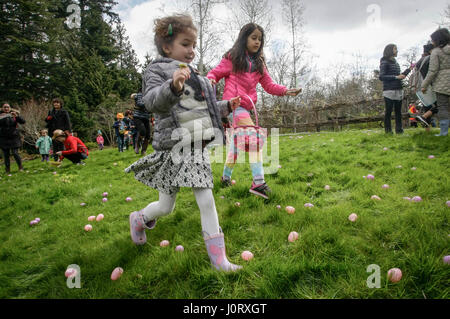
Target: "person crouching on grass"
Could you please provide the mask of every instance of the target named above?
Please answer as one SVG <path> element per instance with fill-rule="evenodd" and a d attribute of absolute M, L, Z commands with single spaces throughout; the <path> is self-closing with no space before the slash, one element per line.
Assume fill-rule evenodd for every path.
<path fill-rule="evenodd" d="M 55 130 L 53 135 L 53 139 L 60 142 L 64 144 L 65 150 L 56 152 L 56 155 L 58 155 L 61 161 L 65 158 L 69 159 L 71 161 L 75 164 L 80 165 L 86 165 L 82 160 L 86 159 L 89 153 L 88 149 L 82 141 L 77 137 L 69 135 L 65 132 L 61 130 Z"/>

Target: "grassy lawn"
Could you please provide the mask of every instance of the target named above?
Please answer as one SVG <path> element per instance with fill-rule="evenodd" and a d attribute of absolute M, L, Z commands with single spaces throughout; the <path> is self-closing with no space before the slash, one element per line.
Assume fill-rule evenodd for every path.
<path fill-rule="evenodd" d="M 178 195 L 174 213 L 159 219 L 155 229 L 147 233 L 148 241 L 146 245 L 138 247 L 131 242 L 128 219 L 130 212 L 140 209 L 158 198 L 158 192 L 136 181 L 133 175 L 124 173 L 123 169 L 140 157 L 131 150 L 120 153 L 116 149 L 92 150 L 86 166 L 74 166 L 67 159 L 59 169 L 37 160 L 24 162 L 26 172 L 17 172 L 17 167 L 12 158 L 12 176 L 0 175 L 0 298 L 429 298 L 449 298 L 450 266 L 443 263 L 443 257 L 450 254 L 449 207 L 445 204 L 450 198 L 450 165 L 449 138 L 439 138 L 420 129 L 407 129 L 402 136 L 387 136 L 380 130 L 353 130 L 336 133 L 327 132 L 279 137 L 280 168 L 276 174 L 266 175 L 266 181 L 272 189 L 272 197 L 268 201 L 250 194 L 251 175 L 249 164 L 237 164 L 233 174 L 236 184 L 224 190 L 219 186 L 223 163 L 212 164 L 215 184 L 214 195 L 230 261 L 245 266 L 241 271 L 229 274 L 215 271 L 211 267 L 201 233 L 200 215 L 191 189 L 182 189 Z M 78 264 L 81 270 L 81 289 L 67 289 L 64 273 L 69 264 Z M 367 266 L 377 264 L 381 271 L 381 288 L 368 288 L 366 281 L 371 272 L 367 272 Z M 401 281 L 392 284 L 387 278 L 387 271 L 395 266 L 404 272 Z M 120 280 L 112 281 L 109 276 L 115 267 L 121 267 L 125 270 Z M 101 213 L 106 216 L 101 222 L 88 222 L 87 217 Z M 252 260 L 244 261 L 240 256 L 245 249 L 255 254 Z M 292 243 L 287 240 L 291 231 L 299 232 L 299 239 Z M 289 205 L 296 208 L 295 214 L 288 214 L 283 208 Z M 405 197 L 421 196 L 420 202 L 405 201 Z M 42 220 L 35 226 L 30 226 L 29 222 L 38 216 Z M 352 212 L 358 215 L 356 222 L 349 222 L 348 217 Z M 170 240 L 169 247 L 159 247 L 161 240 Z M 85 224 L 93 224 L 92 232 L 83 231 Z M 184 245 L 184 252 L 175 252 L 175 245 Z M 102 201 L 102 192 L 109 192 L 107 203 Z M 374 174 L 374 180 L 363 179 L 369 174 Z M 371 199 L 371 195 L 379 195 L 380 201 Z M 313 208 L 304 207 L 304 203 L 313 203 Z"/>

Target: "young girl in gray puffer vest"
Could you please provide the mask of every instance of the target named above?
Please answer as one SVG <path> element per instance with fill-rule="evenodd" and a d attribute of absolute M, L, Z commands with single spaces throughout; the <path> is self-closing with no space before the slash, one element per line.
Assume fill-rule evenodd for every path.
<path fill-rule="evenodd" d="M 205 146 L 212 141 L 224 143 L 222 120 L 240 103 L 240 98 L 233 98 L 229 101 L 216 101 L 213 90 L 208 79 L 199 75 L 189 64 L 193 61 L 195 55 L 194 51 L 197 38 L 197 31 L 190 16 L 177 15 L 155 20 L 155 44 L 162 57 L 152 62 L 143 75 L 143 99 L 147 110 L 155 115 L 154 137 L 152 144 L 155 151 L 151 154 L 142 158 L 125 169 L 125 172 L 134 172 L 137 180 L 159 191 L 159 200 L 151 203 L 143 209 L 130 214 L 130 231 L 133 242 L 138 245 L 146 244 L 145 230 L 154 228 L 158 218 L 172 212 L 175 205 L 176 195 L 180 187 L 192 187 L 200 211 L 203 236 L 211 263 L 217 270 L 234 271 L 242 267 L 229 262 L 225 251 L 224 236 L 218 221 L 218 217 L 212 192 L 213 180 L 208 151 Z"/>

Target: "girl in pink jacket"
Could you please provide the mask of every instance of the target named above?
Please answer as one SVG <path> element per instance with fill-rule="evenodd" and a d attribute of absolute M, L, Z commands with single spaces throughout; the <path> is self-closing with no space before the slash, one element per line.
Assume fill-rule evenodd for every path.
<path fill-rule="evenodd" d="M 264 39 L 264 31 L 262 27 L 254 23 L 249 23 L 241 28 L 238 38 L 231 49 L 224 54 L 223 58 L 217 67 L 210 71 L 207 75 L 213 85 L 225 77 L 225 83 L 223 99 L 227 100 L 237 96 L 241 97 L 241 104 L 235 111 L 234 123 L 238 126 L 245 125 L 254 125 L 249 112 L 253 107 L 249 97 L 255 105 L 257 101 L 257 96 L 256 87 L 259 82 L 265 91 L 270 94 L 280 96 L 288 95 L 296 96 L 302 89 L 288 89 L 284 86 L 274 83 L 267 70 L 263 55 Z M 264 180 L 264 173 L 262 159 L 262 150 L 249 152 L 250 165 L 252 172 L 253 180 L 250 192 L 261 197 L 268 198 L 270 191 Z M 235 146 L 232 138 L 231 140 L 221 180 L 224 187 L 231 185 L 231 179 L 232 171 L 236 162 L 238 150 Z"/>

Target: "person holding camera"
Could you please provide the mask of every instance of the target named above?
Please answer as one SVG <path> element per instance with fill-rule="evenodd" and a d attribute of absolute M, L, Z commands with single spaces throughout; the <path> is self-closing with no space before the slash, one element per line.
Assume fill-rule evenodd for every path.
<path fill-rule="evenodd" d="M 11 108 L 9 103 L 4 102 L 2 108 L 0 115 L 0 147 L 3 151 L 5 166 L 5 170 L 8 175 L 10 172 L 10 154 L 12 154 L 19 168 L 19 171 L 23 171 L 22 161 L 18 151 L 22 144 L 20 133 L 18 129 L 18 124 L 25 124 L 25 120 L 21 117 L 19 111 Z"/>

